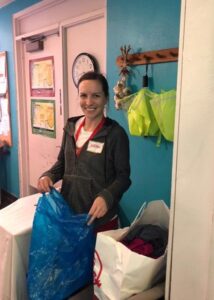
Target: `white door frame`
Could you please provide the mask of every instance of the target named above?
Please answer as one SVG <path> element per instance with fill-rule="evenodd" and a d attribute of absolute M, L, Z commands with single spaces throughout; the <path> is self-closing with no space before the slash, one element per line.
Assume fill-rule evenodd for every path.
<path fill-rule="evenodd" d="M 214 173 L 214 136 L 212 130 L 214 126 L 214 108 L 213 95 L 214 91 L 213 76 L 213 67 L 214 63 L 213 48 L 214 24 L 213 17 L 214 1 L 200 1 L 182 0 L 180 30 L 179 53 L 178 74 L 176 108 L 175 135 L 173 154 L 173 165 L 171 199 L 169 235 L 169 245 L 167 255 L 167 270 L 165 299 L 178 300 L 182 299 L 207 300 L 214 299 L 214 288 L 213 284 L 214 276 L 214 187 L 213 183 Z"/>

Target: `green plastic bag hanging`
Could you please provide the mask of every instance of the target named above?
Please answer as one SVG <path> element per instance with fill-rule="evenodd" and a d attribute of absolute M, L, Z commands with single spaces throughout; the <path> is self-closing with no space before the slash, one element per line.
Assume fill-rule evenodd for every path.
<path fill-rule="evenodd" d="M 150 104 L 150 100 L 157 95 L 157 94 L 153 92 L 146 88 L 143 88 L 136 93 L 129 96 L 129 100 L 132 100 L 127 112 L 129 130 L 131 135 L 140 136 L 154 136 L 158 135 L 159 131 L 159 128 Z"/>
<path fill-rule="evenodd" d="M 168 91 L 159 93 L 161 94 L 156 94 L 150 101 L 151 106 L 155 116 L 157 122 L 161 132 L 165 139 L 169 141 L 173 141 L 174 137 L 174 126 L 175 114 L 176 96 L 176 92 L 175 90 L 172 90 Z"/>

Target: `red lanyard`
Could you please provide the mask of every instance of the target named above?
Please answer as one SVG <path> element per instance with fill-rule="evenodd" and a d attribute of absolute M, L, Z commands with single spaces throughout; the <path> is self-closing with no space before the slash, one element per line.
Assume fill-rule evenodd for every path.
<path fill-rule="evenodd" d="M 82 147 L 78 148 L 76 148 L 76 154 L 79 155 L 82 149 L 86 142 L 87 142 L 92 139 L 103 126 L 105 121 L 105 117 L 103 115 L 103 117 L 97 126 L 93 131 L 90 136 L 87 140 Z M 77 142 L 78 139 L 82 128 L 85 124 L 85 117 L 84 119 L 81 123 L 75 135 L 75 141 Z"/>

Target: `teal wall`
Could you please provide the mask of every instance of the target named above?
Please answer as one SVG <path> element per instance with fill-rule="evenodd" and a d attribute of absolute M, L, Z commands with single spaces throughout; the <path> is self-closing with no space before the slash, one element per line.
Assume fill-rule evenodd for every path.
<path fill-rule="evenodd" d="M 131 45 L 132 48 L 131 53 L 178 47 L 179 34 L 180 0 L 166 0 L 162 1 L 156 0 L 134 0 L 130 1 L 118 0 L 107 0 L 107 71 L 111 94 L 111 99 L 113 99 L 113 87 L 117 83 L 119 70 L 115 63 L 116 57 L 121 54 L 119 49 L 123 45 Z M 172 158 L 173 143 L 162 141 L 161 146 L 156 148 L 156 138 L 152 138 L 134 137 L 129 135 L 130 140 L 131 160 L 131 173 L 132 185 L 129 190 L 125 194 L 121 203 L 123 220 L 125 222 L 132 220 L 141 204 L 145 201 L 150 201 L 156 199 L 162 199 L 170 206 Z M 150 77 L 150 88 L 157 92 L 174 88 L 176 88 L 177 72 L 177 63 L 165 63 L 149 66 L 148 72 Z M 134 92 L 142 87 L 142 77 L 145 73 L 145 66 L 138 66 L 133 68 L 133 74 L 131 77 L 130 84 Z M 109 111 L 109 116 L 115 119 L 124 126 L 128 133 L 127 119 L 124 112 L 115 110 L 113 100 L 111 100 Z"/>
<path fill-rule="evenodd" d="M 10 153 L 6 155 L 0 155 L 0 187 L 17 197 L 19 196 L 19 182 L 18 159 L 18 132 L 16 95 L 15 78 L 14 74 L 15 72 L 14 62 L 13 41 L 13 34 L 12 15 L 17 12 L 40 1 L 33 0 L 16 0 L 9 5 L 4 7 L 0 9 L 0 51 L 7 51 L 8 57 L 8 68 L 9 80 L 10 102 L 11 119 L 12 141 L 13 145 L 10 149 Z"/>
<path fill-rule="evenodd" d="M 120 53 L 120 46 L 130 44 L 132 48 L 132 52 L 138 52 L 175 47 L 178 47 L 179 29 L 180 0 L 166 0 L 162 1 L 158 0 L 134 0 L 130 1 L 122 0 L 107 0 L 107 75 L 109 82 L 111 94 L 111 98 L 108 115 L 118 121 L 128 131 L 127 121 L 124 111 L 115 111 L 113 97 L 113 86 L 117 83 L 119 71 L 115 63 L 116 58 Z M 170 203 L 172 156 L 173 144 L 163 140 L 159 148 L 156 147 L 156 138 L 152 138 L 134 137 L 129 135 L 130 140 L 131 160 L 131 170 L 132 185 L 129 190 L 125 194 L 121 203 L 123 220 L 125 222 L 132 220 L 143 201 L 150 201 L 154 199 L 164 199 L 169 206 Z M 11 113 L 13 145 L 9 155 L 0 158 L 0 185 L 7 191 L 18 197 L 19 193 L 18 160 L 18 144 L 17 113 L 14 68 L 13 40 L 12 31 L 12 14 L 40 1 L 26 0 L 18 0 L 0 10 L 0 51 L 8 51 Z M 177 63 L 164 63 L 149 66 L 150 86 L 154 91 L 167 90 L 172 88 L 176 88 L 177 70 Z M 131 78 L 130 83 L 135 93 L 141 86 L 143 76 L 145 72 L 145 66 L 140 66 L 133 68 L 134 75 Z"/>

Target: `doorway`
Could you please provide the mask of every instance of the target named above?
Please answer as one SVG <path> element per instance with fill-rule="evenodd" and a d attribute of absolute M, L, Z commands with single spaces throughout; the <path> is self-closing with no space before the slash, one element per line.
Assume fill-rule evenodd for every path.
<path fill-rule="evenodd" d="M 90 52 L 97 60 L 101 71 L 105 74 L 106 66 L 106 26 L 105 1 L 96 0 L 91 3 L 87 1 L 85 7 L 73 0 L 63 1 L 50 0 L 50 1 L 41 2 L 14 16 L 14 22 L 15 62 L 17 78 L 17 93 L 19 129 L 19 161 L 20 195 L 21 197 L 29 195 L 36 192 L 37 178 L 46 170 L 51 166 L 56 159 L 59 151 L 64 125 L 68 117 L 79 114 L 78 105 L 76 99 L 77 91 L 72 82 L 71 71 L 73 61 L 75 57 L 80 51 L 85 52 Z M 49 97 L 47 97 L 37 95 L 32 97 L 31 92 L 29 68 L 30 61 L 46 57 L 52 57 L 54 64 L 54 85 L 55 94 Z M 50 137 L 39 132 L 33 132 L 33 125 L 32 104 L 39 100 L 54 102 L 55 110 L 55 136 Z M 30 53 L 26 52 L 25 44 L 24 40 L 39 35 L 45 35 L 44 50 Z M 95 27 L 98 35 L 91 34 Z M 90 38 L 90 43 L 85 43 L 86 37 Z M 41 21 L 39 25 L 37 21 L 39 18 Z"/>

